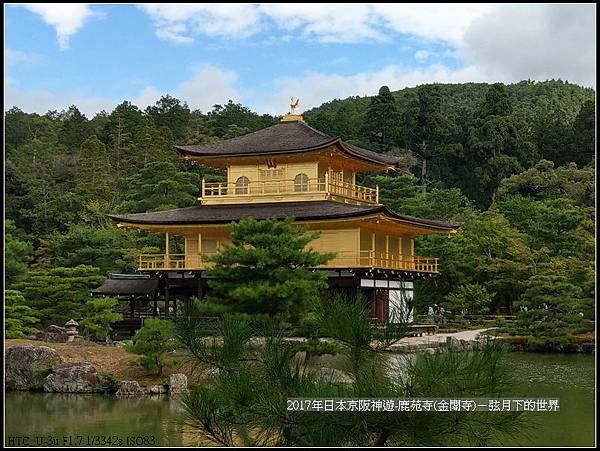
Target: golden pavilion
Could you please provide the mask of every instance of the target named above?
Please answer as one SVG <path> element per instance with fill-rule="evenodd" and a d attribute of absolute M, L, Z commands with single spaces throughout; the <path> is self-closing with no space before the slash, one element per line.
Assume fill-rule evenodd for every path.
<path fill-rule="evenodd" d="M 372 315 L 383 321 L 387 321 L 391 311 L 407 310 L 406 301 L 412 300 L 413 280 L 432 277 L 438 274 L 439 262 L 438 258 L 424 258 L 415 254 L 415 236 L 427 234 L 451 233 L 458 228 L 458 224 L 422 219 L 396 214 L 380 203 L 379 189 L 357 185 L 357 174 L 388 171 L 396 167 L 399 159 L 355 146 L 337 137 L 332 137 L 306 124 L 301 115 L 287 114 L 275 125 L 241 136 L 214 143 L 175 147 L 187 162 L 225 169 L 227 174 L 226 182 L 210 183 L 202 180 L 198 206 L 165 211 L 110 216 L 119 226 L 164 234 L 164 253 L 139 256 L 139 275 L 114 275 L 94 293 L 149 298 L 164 297 L 166 315 L 177 311 L 177 300 L 197 296 L 201 298 L 209 287 L 204 272 L 211 264 L 206 258 L 230 242 L 228 223 L 252 216 L 257 219 L 294 217 L 296 223 L 321 232 L 320 237 L 308 245 L 316 250 L 336 253 L 336 257 L 317 269 L 327 271 L 330 288 L 363 290 L 372 303 Z M 184 242 L 184 253 L 171 253 L 174 236 Z"/>

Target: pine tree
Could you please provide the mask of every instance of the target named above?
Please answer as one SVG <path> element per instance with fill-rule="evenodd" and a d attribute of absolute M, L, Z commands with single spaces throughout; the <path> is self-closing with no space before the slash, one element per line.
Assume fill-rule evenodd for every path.
<path fill-rule="evenodd" d="M 568 162 L 574 162 L 580 167 L 584 166 L 592 160 L 595 156 L 595 145 L 596 141 L 595 128 L 595 103 L 592 99 L 583 104 L 579 113 L 575 119 L 573 125 L 573 131 L 574 139 L 569 154 L 565 156 L 564 160 Z"/>
<path fill-rule="evenodd" d="M 334 255 L 320 253 L 306 247 L 319 233 L 308 233 L 305 227 L 292 226 L 293 218 L 280 221 L 273 219 L 258 221 L 252 218 L 245 218 L 230 225 L 232 245 L 225 247 L 211 259 L 215 265 L 207 272 L 215 278 L 208 283 L 212 290 L 210 301 L 228 306 L 234 311 L 246 313 L 261 313 L 279 317 L 284 320 L 292 319 L 297 320 L 306 307 L 308 302 L 316 297 L 318 291 L 327 287 L 325 272 L 310 269 L 326 263 Z"/>
<path fill-rule="evenodd" d="M 106 146 L 94 135 L 93 135 L 82 144 L 77 166 L 76 185 L 77 191 L 86 199 L 99 199 L 107 201 L 111 199 L 114 195 L 113 180 L 113 172 Z"/>
<path fill-rule="evenodd" d="M 384 152 L 390 151 L 396 144 L 398 136 L 399 116 L 398 110 L 395 99 L 387 86 L 382 86 L 379 90 L 378 95 L 372 98 L 369 106 L 366 112 L 364 127 L 366 136 L 371 142 L 376 144 L 379 149 Z"/>

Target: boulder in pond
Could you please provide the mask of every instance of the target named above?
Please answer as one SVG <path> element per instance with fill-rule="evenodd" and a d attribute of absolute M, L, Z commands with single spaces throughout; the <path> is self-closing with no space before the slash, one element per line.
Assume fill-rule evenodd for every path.
<path fill-rule="evenodd" d="M 116 393 L 117 396 L 139 396 L 144 394 L 144 391 L 137 381 L 119 381 L 119 387 Z"/>
<path fill-rule="evenodd" d="M 42 390 L 46 378 L 53 368 L 62 363 L 62 359 L 55 349 L 44 346 L 35 346 L 29 344 L 9 347 L 5 352 L 5 384 L 7 389 L 14 390 Z"/>
<path fill-rule="evenodd" d="M 66 328 L 54 325 L 50 325 L 36 335 L 36 339 L 42 341 L 53 343 L 66 343 L 69 338 Z"/>
<path fill-rule="evenodd" d="M 53 369 L 52 373 L 47 376 L 44 385 L 44 391 L 50 392 L 71 393 L 91 393 L 104 391 L 104 387 L 102 383 L 102 379 L 93 365 L 87 362 L 70 362 L 60 364 Z"/>
<path fill-rule="evenodd" d="M 180 373 L 170 374 L 169 385 L 169 393 L 172 395 L 177 395 L 187 393 L 187 375 Z"/>
<path fill-rule="evenodd" d="M 166 394 L 168 391 L 168 387 L 165 387 L 167 386 L 160 384 L 156 384 L 158 385 L 153 385 L 145 388 L 144 390 L 146 394 L 153 394 L 151 395 L 158 394 Z"/>

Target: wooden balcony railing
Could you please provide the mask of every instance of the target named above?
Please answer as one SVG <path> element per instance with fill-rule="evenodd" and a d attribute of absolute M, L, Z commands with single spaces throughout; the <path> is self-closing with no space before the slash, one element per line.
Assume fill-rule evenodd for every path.
<path fill-rule="evenodd" d="M 337 252 L 336 257 L 320 268 L 374 268 L 404 270 L 422 272 L 437 273 L 439 266 L 439 258 L 430 258 L 396 255 L 389 253 L 380 253 L 373 251 L 361 251 L 359 252 Z M 144 254 L 139 257 L 139 270 L 200 270 L 209 268 L 211 264 L 206 255 L 164 254 Z"/>
<path fill-rule="evenodd" d="M 355 267 L 359 268 L 363 267 L 387 269 L 407 270 L 412 271 L 437 273 L 439 266 L 439 258 L 432 258 L 400 255 L 391 253 L 379 252 L 368 250 L 369 251 L 351 252 L 337 252 L 336 257 L 326 264 L 325 267 L 331 267 L 342 268 L 346 267 L 351 268 Z"/>
<path fill-rule="evenodd" d="M 233 183 L 206 182 L 203 178 L 201 192 L 202 198 L 233 197 L 268 196 L 287 194 L 299 194 L 312 193 L 331 194 L 362 202 L 375 204 L 379 203 L 379 187 L 371 188 L 332 179 L 327 176 L 323 178 L 309 179 L 300 182 L 296 180 L 252 181 L 244 185 L 237 185 Z"/>

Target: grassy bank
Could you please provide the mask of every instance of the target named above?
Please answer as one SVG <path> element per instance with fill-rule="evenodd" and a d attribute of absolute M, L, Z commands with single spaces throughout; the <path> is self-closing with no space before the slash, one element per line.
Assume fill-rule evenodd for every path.
<path fill-rule="evenodd" d="M 85 341 L 76 341 L 69 343 L 51 343 L 37 340 L 19 339 L 5 339 L 5 348 L 18 345 L 29 344 L 36 346 L 47 346 L 56 350 L 65 362 L 78 362 L 85 361 L 91 363 L 98 371 L 111 373 L 118 380 L 136 380 L 143 386 L 161 384 L 173 373 L 183 373 L 190 377 L 190 368 L 184 364 L 184 356 L 177 353 L 169 354 L 166 358 L 168 365 L 165 369 L 162 376 L 152 374 L 144 367 L 136 363 L 141 359 L 139 355 L 126 351 L 123 347 L 111 346 Z"/>

